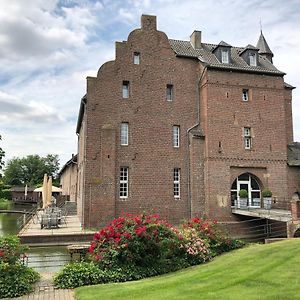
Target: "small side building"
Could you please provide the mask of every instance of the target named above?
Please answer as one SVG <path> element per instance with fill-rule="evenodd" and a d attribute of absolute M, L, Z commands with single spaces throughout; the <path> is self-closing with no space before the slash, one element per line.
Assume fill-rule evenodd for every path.
<path fill-rule="evenodd" d="M 62 195 L 67 196 L 71 202 L 76 202 L 77 192 L 77 155 L 72 155 L 72 158 L 64 165 L 59 173 L 60 179 L 60 183 L 62 191 Z"/>
<path fill-rule="evenodd" d="M 20 203 L 18 204 L 27 203 L 37 203 L 39 199 L 39 197 L 38 193 L 35 193 L 34 190 L 36 188 L 32 187 L 28 187 L 27 190 L 27 195 L 25 195 L 25 187 L 15 186 L 11 188 L 12 197 L 12 201 L 15 203 Z"/>

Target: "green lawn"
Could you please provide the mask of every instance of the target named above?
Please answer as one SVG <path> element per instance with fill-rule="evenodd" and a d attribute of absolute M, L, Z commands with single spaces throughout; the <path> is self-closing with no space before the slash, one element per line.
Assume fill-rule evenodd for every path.
<path fill-rule="evenodd" d="M 75 290 L 77 300 L 98 299 L 108 300 L 115 299 L 129 300 L 138 299 L 148 300 L 185 299 L 191 300 L 198 299 L 202 299 L 206 300 L 215 299 L 227 300 L 270 299 L 286 300 L 291 299 L 300 299 L 300 239 L 294 239 L 266 245 L 252 245 L 215 258 L 212 262 L 162 276 L 131 282 L 82 287 Z"/>

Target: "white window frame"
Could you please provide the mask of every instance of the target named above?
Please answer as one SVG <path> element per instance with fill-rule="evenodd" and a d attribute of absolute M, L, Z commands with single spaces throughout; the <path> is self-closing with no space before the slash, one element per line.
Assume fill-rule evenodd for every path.
<path fill-rule="evenodd" d="M 166 89 L 166 97 L 167 101 L 173 101 L 174 95 L 174 88 L 172 84 L 167 84 Z"/>
<path fill-rule="evenodd" d="M 175 199 L 179 199 L 180 197 L 180 168 L 174 168 L 173 173 L 173 194 Z"/>
<path fill-rule="evenodd" d="M 179 148 L 180 144 L 180 126 L 178 125 L 173 125 L 173 147 L 175 148 Z"/>
<path fill-rule="evenodd" d="M 243 89 L 242 94 L 242 100 L 246 102 L 249 101 L 249 89 Z"/>
<path fill-rule="evenodd" d="M 249 149 L 248 150 L 252 148 L 252 144 L 251 129 L 250 127 L 245 127 L 243 128 L 244 138 L 244 145 L 245 149 Z"/>
<path fill-rule="evenodd" d="M 134 52 L 133 58 L 133 62 L 135 65 L 139 65 L 140 63 L 140 52 Z"/>
<path fill-rule="evenodd" d="M 257 66 L 257 54 L 252 52 L 250 53 L 249 54 L 249 65 L 252 66 Z"/>
<path fill-rule="evenodd" d="M 121 146 L 128 146 L 129 142 L 128 143 L 129 137 L 128 139 L 129 135 L 129 123 L 127 122 L 123 122 L 121 123 L 120 134 L 120 142 Z"/>
<path fill-rule="evenodd" d="M 129 194 L 129 174 L 129 168 L 127 167 L 120 167 L 120 171 L 119 186 L 119 197 L 122 199 L 127 199 Z"/>
<path fill-rule="evenodd" d="M 229 62 L 229 52 L 226 50 L 221 50 L 221 59 L 222 63 L 228 64 Z"/>
<path fill-rule="evenodd" d="M 129 98 L 129 92 L 130 94 L 129 89 L 129 81 L 123 81 L 122 90 L 122 97 L 125 99 Z"/>

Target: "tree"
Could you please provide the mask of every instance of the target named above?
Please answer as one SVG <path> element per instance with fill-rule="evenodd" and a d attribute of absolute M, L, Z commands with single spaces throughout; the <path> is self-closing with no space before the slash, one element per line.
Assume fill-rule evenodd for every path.
<path fill-rule="evenodd" d="M 25 184 L 33 186 L 33 185 L 42 184 L 44 175 L 46 172 L 50 176 L 52 176 L 54 180 L 57 179 L 58 172 L 59 168 L 59 160 L 58 155 L 53 155 L 49 154 L 45 157 L 41 157 L 38 155 L 29 155 L 23 158 L 14 158 L 8 161 L 6 167 L 4 171 L 4 180 L 6 184 L 15 185 L 25 185 Z"/>
<path fill-rule="evenodd" d="M 5 154 L 4 150 L 0 147 L 0 171 L 1 171 L 4 165 L 4 163 L 3 159 L 5 155 Z M 2 140 L 1 134 L 0 136 L 0 140 Z M 1 174 L 0 172 L 0 176 L 1 178 Z"/>

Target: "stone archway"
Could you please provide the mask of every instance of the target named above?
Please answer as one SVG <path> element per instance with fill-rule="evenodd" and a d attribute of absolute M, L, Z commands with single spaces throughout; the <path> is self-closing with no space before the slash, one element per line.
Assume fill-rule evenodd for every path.
<path fill-rule="evenodd" d="M 294 236 L 294 238 L 300 238 L 300 228 L 299 228 L 295 231 Z"/>

